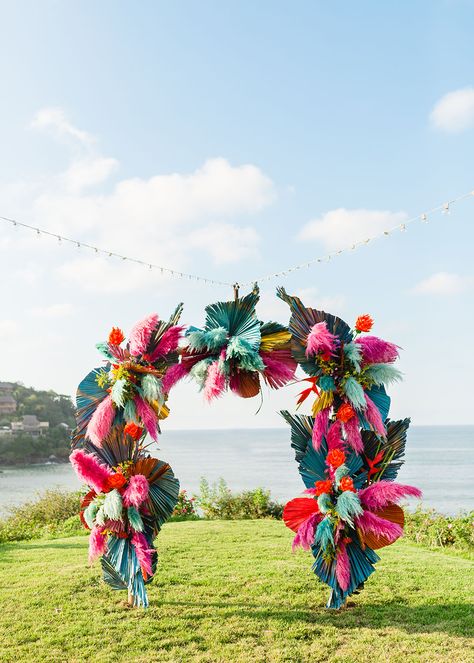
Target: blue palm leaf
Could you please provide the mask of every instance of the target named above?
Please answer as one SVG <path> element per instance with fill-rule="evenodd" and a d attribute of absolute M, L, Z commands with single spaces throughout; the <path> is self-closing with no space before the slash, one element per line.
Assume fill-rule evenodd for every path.
<path fill-rule="evenodd" d="M 239 336 L 249 344 L 253 350 L 257 351 L 260 345 L 261 335 L 260 329 L 261 324 L 256 315 L 255 308 L 259 298 L 258 289 L 242 298 L 238 298 L 232 301 L 214 303 L 206 307 L 206 317 L 205 326 L 207 330 L 222 327 L 227 329 L 230 337 Z"/>

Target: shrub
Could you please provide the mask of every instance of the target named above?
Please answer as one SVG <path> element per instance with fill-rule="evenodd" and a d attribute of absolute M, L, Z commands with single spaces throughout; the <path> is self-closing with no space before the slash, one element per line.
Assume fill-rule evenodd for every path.
<path fill-rule="evenodd" d="M 474 548 L 474 512 L 450 516 L 441 514 L 432 509 L 427 510 L 420 507 L 413 512 L 406 512 L 405 523 L 405 538 L 430 547 L 453 547 L 466 550 Z"/>
<path fill-rule="evenodd" d="M 281 519 L 284 506 L 271 500 L 270 491 L 259 488 L 240 492 L 236 494 L 232 494 L 225 481 L 221 478 L 218 483 L 210 484 L 206 479 L 202 478 L 200 484 L 200 493 L 197 499 L 197 504 L 207 519 L 249 519 L 272 518 Z"/>
<path fill-rule="evenodd" d="M 183 489 L 179 493 L 178 500 L 170 520 L 176 521 L 189 520 L 195 520 L 200 519 L 196 511 L 195 506 L 196 497 L 189 498 L 187 495 L 187 491 Z"/>

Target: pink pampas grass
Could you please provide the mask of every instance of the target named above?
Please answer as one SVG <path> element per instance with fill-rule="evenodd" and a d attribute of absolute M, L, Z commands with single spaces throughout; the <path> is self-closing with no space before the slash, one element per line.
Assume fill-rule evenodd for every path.
<path fill-rule="evenodd" d="M 317 413 L 315 418 L 313 427 L 312 438 L 313 448 L 318 451 L 321 445 L 322 439 L 327 433 L 329 424 L 329 420 L 330 408 L 325 408 Z"/>
<path fill-rule="evenodd" d="M 344 430 L 346 437 L 346 441 L 349 446 L 357 453 L 362 453 L 364 448 L 361 433 L 360 431 L 358 417 L 353 415 L 347 422 L 344 422 Z"/>
<path fill-rule="evenodd" d="M 106 537 L 103 532 L 103 528 L 95 527 L 91 531 L 89 542 L 89 553 L 88 555 L 89 563 L 91 563 L 96 559 L 104 554 L 106 547 Z"/>
<path fill-rule="evenodd" d="M 108 435 L 112 427 L 115 416 L 115 410 L 112 399 L 110 394 L 108 394 L 97 407 L 92 416 L 88 424 L 86 431 L 86 436 L 97 446 L 101 446 L 102 442 Z"/>
<path fill-rule="evenodd" d="M 340 421 L 335 421 L 329 428 L 326 438 L 328 449 L 329 450 L 337 448 L 342 449 L 344 445 L 344 442 L 342 438 L 342 427 Z"/>
<path fill-rule="evenodd" d="M 158 436 L 158 418 L 156 413 L 149 403 L 137 395 L 134 400 L 137 413 L 147 431 L 154 440 L 157 440 Z"/>
<path fill-rule="evenodd" d="M 96 493 L 105 492 L 108 488 L 108 478 L 114 474 L 107 466 L 101 463 L 93 454 L 89 454 L 81 449 L 77 449 L 71 453 L 69 459 L 79 479 L 95 490 Z"/>
<path fill-rule="evenodd" d="M 358 528 L 365 534 L 371 533 L 378 538 L 381 537 L 387 539 L 391 544 L 403 535 L 403 527 L 397 523 L 385 519 L 369 511 L 365 511 L 362 515 L 356 518 L 355 522 Z"/>
<path fill-rule="evenodd" d="M 312 328 L 307 337 L 306 356 L 315 355 L 319 352 L 327 352 L 331 353 L 335 350 L 337 337 L 328 330 L 326 322 L 324 321 L 315 324 Z"/>
<path fill-rule="evenodd" d="M 291 356 L 291 350 L 275 350 L 271 352 L 261 352 L 260 355 L 265 366 L 263 374 L 265 381 L 273 388 L 278 388 L 283 386 L 293 379 L 295 373 L 296 365 Z"/>
<path fill-rule="evenodd" d="M 172 387 L 189 373 L 189 369 L 182 363 L 178 363 L 180 364 L 175 364 L 168 368 L 162 380 L 162 388 L 165 393 L 169 393 Z"/>
<path fill-rule="evenodd" d="M 367 420 L 374 429 L 378 434 L 385 437 L 387 433 L 386 429 L 384 424 L 379 410 L 372 400 L 368 397 L 366 393 L 364 392 L 366 403 L 366 409 L 364 413 Z"/>
<path fill-rule="evenodd" d="M 421 498 L 422 494 L 420 490 L 410 485 L 406 485 L 384 480 L 380 480 L 359 491 L 358 495 L 363 507 L 371 511 L 377 511 L 382 509 L 392 503 L 396 503 L 400 500 L 407 497 L 412 497 Z"/>
<path fill-rule="evenodd" d="M 225 388 L 226 381 L 225 376 L 220 370 L 218 361 L 215 361 L 209 366 L 204 387 L 204 397 L 208 402 L 222 394 Z"/>
<path fill-rule="evenodd" d="M 122 496 L 124 506 L 128 507 L 133 506 L 137 508 L 147 499 L 149 492 L 149 485 L 145 476 L 141 474 L 137 474 L 131 476 L 127 487 Z"/>
<path fill-rule="evenodd" d="M 135 324 L 130 333 L 129 342 L 129 348 L 131 356 L 136 356 L 143 355 L 146 351 L 153 332 L 159 321 L 159 316 L 155 313 L 149 315 Z"/>
<path fill-rule="evenodd" d="M 348 588 L 350 583 L 350 563 L 348 555 L 346 548 L 346 545 L 342 544 L 337 553 L 336 560 L 336 578 L 341 589 L 345 592 Z"/>
<path fill-rule="evenodd" d="M 398 347 L 394 344 L 383 340 L 375 336 L 364 336 L 355 339 L 355 343 L 359 346 L 362 352 L 363 363 L 392 363 L 399 357 Z"/>
<path fill-rule="evenodd" d="M 185 326 L 172 326 L 163 335 L 157 346 L 149 358 L 150 363 L 155 362 L 158 358 L 176 350 L 182 335 Z"/>
<path fill-rule="evenodd" d="M 314 542 L 315 530 L 322 518 L 321 514 L 317 513 L 310 515 L 300 526 L 292 543 L 292 548 L 293 552 L 299 546 L 305 550 L 309 550 Z"/>
<path fill-rule="evenodd" d="M 150 549 L 147 539 L 141 532 L 135 532 L 132 536 L 131 541 L 133 546 L 145 580 L 153 575 L 152 564 L 152 549 Z"/>

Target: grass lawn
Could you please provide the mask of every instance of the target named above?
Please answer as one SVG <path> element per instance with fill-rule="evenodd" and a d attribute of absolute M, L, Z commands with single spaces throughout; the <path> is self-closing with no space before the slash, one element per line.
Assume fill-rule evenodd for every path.
<path fill-rule="evenodd" d="M 474 563 L 460 555 L 427 550 L 402 541 L 381 551 L 382 559 L 363 593 L 353 598 L 356 606 L 341 612 L 327 611 L 324 607 L 328 592 L 311 573 L 311 553 L 291 553 L 291 533 L 278 521 L 200 521 L 167 524 L 157 540 L 160 556 L 159 572 L 149 590 L 151 606 L 148 610 L 125 608 L 125 593 L 112 591 L 101 581 L 99 565 L 87 566 L 87 537 L 10 544 L 0 547 L 0 661 L 4 662 L 140 662 L 245 661 L 256 662 L 298 661 L 355 663 L 387 661 L 460 663 L 474 661 L 473 629 Z"/>

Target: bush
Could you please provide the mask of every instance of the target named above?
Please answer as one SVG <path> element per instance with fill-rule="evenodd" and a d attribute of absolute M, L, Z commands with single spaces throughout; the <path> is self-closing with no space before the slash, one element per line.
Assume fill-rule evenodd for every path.
<path fill-rule="evenodd" d="M 31 501 L 19 506 L 10 508 L 10 515 L 5 519 L 0 521 L 0 542 L 38 538 L 49 535 L 63 536 L 79 534 L 80 528 L 75 526 L 79 520 L 78 513 L 80 509 L 81 491 L 70 492 L 52 489 L 41 494 L 36 501 Z"/>
<path fill-rule="evenodd" d="M 452 516 L 447 516 L 439 513 L 432 509 L 428 510 L 419 507 L 415 512 L 405 512 L 405 538 L 429 547 L 453 547 L 465 550 L 474 549 L 474 512 Z"/>
<path fill-rule="evenodd" d="M 282 505 L 271 500 L 270 491 L 259 488 L 240 492 L 236 494 L 232 494 L 225 481 L 221 478 L 218 483 L 210 484 L 206 479 L 202 478 L 200 484 L 200 493 L 196 501 L 198 507 L 202 510 L 204 517 L 211 519 L 251 519 L 270 518 L 281 519 L 283 509 Z"/>
<path fill-rule="evenodd" d="M 195 506 L 196 497 L 189 498 L 187 495 L 187 491 L 183 489 L 179 492 L 178 501 L 171 517 L 171 521 L 194 520 L 198 520 L 199 517 L 196 511 Z"/>

